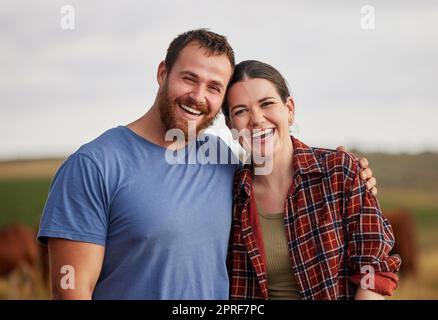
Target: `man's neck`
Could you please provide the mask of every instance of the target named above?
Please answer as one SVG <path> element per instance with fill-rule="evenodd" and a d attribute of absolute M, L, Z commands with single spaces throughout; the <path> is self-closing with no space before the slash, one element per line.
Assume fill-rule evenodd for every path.
<path fill-rule="evenodd" d="M 155 104 L 149 109 L 147 113 L 140 118 L 129 124 L 126 126 L 137 134 L 153 143 L 161 146 L 165 148 L 171 147 L 173 149 L 183 148 L 186 144 L 185 142 L 178 143 L 171 141 L 165 141 L 166 130 L 161 120 L 160 116 L 160 112 L 157 105 Z"/>

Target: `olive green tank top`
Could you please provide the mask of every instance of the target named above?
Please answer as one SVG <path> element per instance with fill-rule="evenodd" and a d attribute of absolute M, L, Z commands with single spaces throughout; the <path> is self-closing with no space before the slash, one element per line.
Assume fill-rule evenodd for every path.
<path fill-rule="evenodd" d="M 261 226 L 266 258 L 266 265 L 268 289 L 268 299 L 277 300 L 300 300 L 301 296 L 290 263 L 288 248 L 283 217 L 284 213 L 265 214 L 258 206 L 259 222 Z"/>

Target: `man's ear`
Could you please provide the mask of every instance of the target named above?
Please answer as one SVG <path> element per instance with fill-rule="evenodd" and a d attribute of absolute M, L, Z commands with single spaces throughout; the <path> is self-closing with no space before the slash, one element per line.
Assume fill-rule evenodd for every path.
<path fill-rule="evenodd" d="M 164 84 L 166 80 L 167 74 L 167 70 L 165 64 L 165 60 L 161 61 L 158 67 L 157 74 L 157 81 L 160 87 L 162 87 Z"/>

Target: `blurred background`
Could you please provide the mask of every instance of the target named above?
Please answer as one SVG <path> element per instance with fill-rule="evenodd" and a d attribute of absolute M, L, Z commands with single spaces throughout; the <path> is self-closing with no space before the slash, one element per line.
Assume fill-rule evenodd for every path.
<path fill-rule="evenodd" d="M 400 287 L 390 299 L 438 299 L 438 138 L 436 124 L 438 117 L 438 3 L 434 1 L 271 1 L 144 1 L 22 1 L 2 0 L 0 13 L 0 299 L 48 299 L 46 253 L 34 240 L 52 177 L 63 160 L 81 145 L 93 139 L 109 128 L 126 124 L 143 115 L 152 104 L 157 91 L 156 70 L 171 40 L 184 31 L 203 27 L 227 36 L 235 51 L 237 60 L 257 59 L 271 64 L 282 72 L 288 82 L 296 102 L 296 120 L 293 134 L 309 145 L 331 148 L 342 145 L 359 155 L 366 155 L 377 180 L 381 207 L 392 223 L 397 238 L 395 250 L 403 256 Z M 213 129 L 235 148 L 221 118 L 215 121 Z"/>

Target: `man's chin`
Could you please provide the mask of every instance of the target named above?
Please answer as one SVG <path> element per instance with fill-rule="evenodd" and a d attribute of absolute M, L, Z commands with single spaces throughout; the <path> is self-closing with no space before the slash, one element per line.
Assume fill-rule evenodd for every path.
<path fill-rule="evenodd" d="M 188 122 L 184 124 L 178 124 L 176 128 L 182 131 L 186 137 L 186 139 L 189 138 L 189 140 L 196 138 L 198 135 L 202 134 L 204 130 L 211 126 L 212 122 L 211 120 L 210 122 L 206 123 L 207 122 L 196 123 L 192 122 Z"/>

